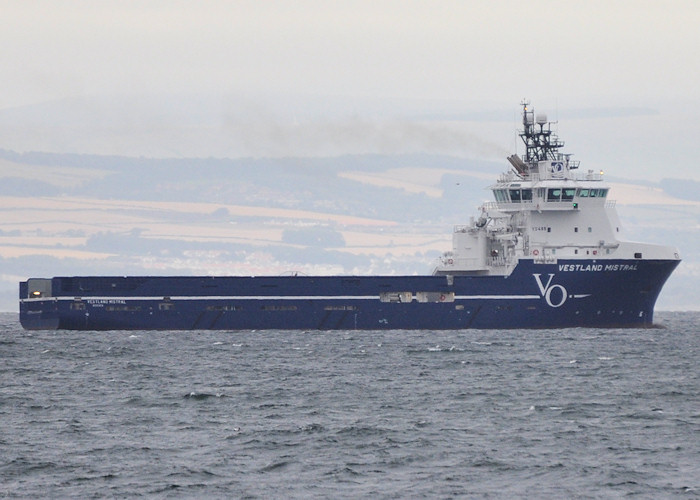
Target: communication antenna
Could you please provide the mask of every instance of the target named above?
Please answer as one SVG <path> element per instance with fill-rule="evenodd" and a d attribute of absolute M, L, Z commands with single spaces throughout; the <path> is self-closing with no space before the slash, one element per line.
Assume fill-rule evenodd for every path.
<path fill-rule="evenodd" d="M 517 151 L 518 147 L 517 145 L 518 135 L 517 114 L 517 113 L 515 109 L 513 111 L 513 136 L 514 144 L 513 153 L 517 155 Z"/>

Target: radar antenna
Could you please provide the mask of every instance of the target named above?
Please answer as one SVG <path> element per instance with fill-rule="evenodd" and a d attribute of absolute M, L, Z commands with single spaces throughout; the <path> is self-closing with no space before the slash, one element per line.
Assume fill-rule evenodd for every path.
<path fill-rule="evenodd" d="M 532 167 L 536 166 L 539 161 L 552 160 L 560 160 L 562 155 L 557 151 L 565 145 L 551 129 L 552 122 L 549 122 L 546 115 L 542 114 L 535 115 L 533 110 L 529 109 L 530 101 L 524 100 L 520 103 L 523 107 L 523 129 L 519 134 L 525 145 L 526 151 L 523 160 Z"/>

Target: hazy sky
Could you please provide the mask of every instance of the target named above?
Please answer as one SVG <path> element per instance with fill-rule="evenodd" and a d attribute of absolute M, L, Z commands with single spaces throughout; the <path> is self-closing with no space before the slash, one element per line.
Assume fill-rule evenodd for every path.
<path fill-rule="evenodd" d="M 524 96 L 544 110 L 613 106 L 647 107 L 664 110 L 658 121 L 646 120 L 639 131 L 640 141 L 649 144 L 658 137 L 657 127 L 670 127 L 668 144 L 690 160 L 696 158 L 700 101 L 700 0 L 600 0 L 368 1 L 292 0 L 288 1 L 64 0 L 0 0 L 0 82 L 0 110 L 57 99 L 142 95 L 251 93 L 264 102 L 268 95 L 277 107 L 286 95 L 343 96 L 380 102 L 388 98 L 418 102 L 459 99 L 466 108 L 514 108 Z M 30 136 L 5 128 L 5 147 L 52 149 L 52 145 L 28 145 Z M 123 139 L 124 147 L 105 148 L 106 153 L 149 154 Z M 500 157 L 502 148 L 513 144 L 508 131 L 505 137 L 494 137 Z M 110 138 L 100 137 L 89 144 L 105 144 Z M 603 139 L 581 137 L 581 145 Z M 291 136 L 284 141 L 300 145 L 299 138 Z M 54 140 L 69 145 L 70 138 L 62 136 Z M 96 152 L 76 143 L 81 152 Z M 261 132 L 256 139 L 265 143 L 267 136 Z M 664 152 L 653 150 L 660 163 Z M 629 127 L 627 121 L 610 126 Z"/>
<path fill-rule="evenodd" d="M 700 2 L 696 0 L 474 1 L 207 1 L 141 0 L 137 1 L 3 0 L 0 24 L 0 78 L 3 83 L 0 108 L 69 96 L 104 93 L 255 90 L 260 91 L 293 91 L 362 96 L 465 99 L 469 101 L 511 102 L 514 95 L 546 100 L 642 103 L 665 99 L 699 99 Z"/>

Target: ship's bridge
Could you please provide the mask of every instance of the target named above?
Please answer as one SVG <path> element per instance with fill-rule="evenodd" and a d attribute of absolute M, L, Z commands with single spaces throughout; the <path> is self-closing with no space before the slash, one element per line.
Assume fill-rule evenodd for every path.
<path fill-rule="evenodd" d="M 578 210 L 581 202 L 589 206 L 601 204 L 599 200 L 606 200 L 610 187 L 602 182 L 603 176 L 602 172 L 596 173 L 590 170 L 586 173 L 574 175 L 566 166 L 561 173 L 555 171 L 550 167 L 555 161 L 543 161 L 539 173 L 534 173 L 527 175 L 522 175 L 512 171 L 504 174 L 499 178 L 498 183 L 490 187 L 493 193 L 497 208 L 505 212 L 529 210 L 547 211 L 558 210 Z"/>

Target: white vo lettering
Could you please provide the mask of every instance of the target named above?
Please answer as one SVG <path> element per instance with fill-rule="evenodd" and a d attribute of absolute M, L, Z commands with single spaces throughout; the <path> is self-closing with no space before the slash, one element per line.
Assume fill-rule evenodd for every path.
<path fill-rule="evenodd" d="M 562 306 L 565 302 L 567 298 L 567 291 L 562 285 L 556 284 L 552 284 L 552 280 L 555 274 L 550 274 L 546 284 L 542 284 L 541 274 L 533 274 L 541 294 L 545 299 L 548 305 L 555 308 Z M 559 298 L 558 302 L 552 302 L 552 289 L 559 289 L 561 295 Z M 557 298 L 555 293 L 555 299 Z"/>

